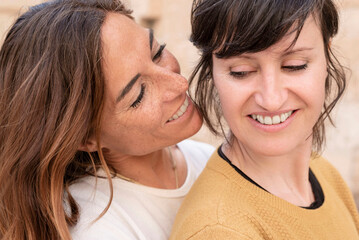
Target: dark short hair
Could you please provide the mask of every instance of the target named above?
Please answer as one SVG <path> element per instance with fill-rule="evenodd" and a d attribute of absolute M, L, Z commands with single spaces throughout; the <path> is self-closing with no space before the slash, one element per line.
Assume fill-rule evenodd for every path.
<path fill-rule="evenodd" d="M 279 41 L 289 33 L 297 33 L 292 45 L 295 43 L 303 27 L 305 21 L 309 16 L 313 16 L 318 24 L 322 34 L 327 65 L 328 76 L 325 83 L 325 92 L 326 96 L 323 110 L 313 129 L 313 149 L 319 152 L 325 140 L 325 130 L 324 121 L 327 117 L 333 125 L 330 113 L 342 95 L 346 85 L 346 79 L 344 69 L 334 54 L 330 45 L 331 38 L 338 33 L 338 11 L 332 0 L 214 0 L 194 0 L 191 15 L 192 30 L 191 41 L 200 50 L 201 58 L 190 78 L 190 85 L 195 85 L 194 99 L 209 129 L 216 135 L 224 134 L 222 120 L 222 114 L 216 90 L 213 83 L 212 66 L 212 55 L 214 51 L 217 58 L 225 58 L 246 53 L 255 53 L 266 49 Z"/>

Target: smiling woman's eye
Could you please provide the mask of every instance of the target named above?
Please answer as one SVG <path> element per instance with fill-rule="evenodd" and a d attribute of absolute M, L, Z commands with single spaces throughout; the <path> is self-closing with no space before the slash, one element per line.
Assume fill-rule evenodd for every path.
<path fill-rule="evenodd" d="M 230 75 L 236 78 L 243 78 L 249 75 L 252 71 L 230 71 Z"/>
<path fill-rule="evenodd" d="M 235 78 L 240 79 L 245 78 L 254 73 L 257 71 L 257 68 L 250 63 L 246 63 L 239 62 L 241 63 L 235 63 L 231 66 L 229 68 L 229 75 Z"/>
<path fill-rule="evenodd" d="M 146 84 L 142 84 L 141 86 L 141 90 L 140 93 L 135 101 L 131 104 L 131 108 L 137 108 L 142 101 L 145 91 L 146 86 L 144 85 Z"/>
<path fill-rule="evenodd" d="M 301 65 L 290 65 L 282 66 L 283 69 L 290 71 L 297 71 L 306 69 L 308 66 L 307 64 L 303 64 Z"/>
<path fill-rule="evenodd" d="M 166 44 L 162 44 L 156 53 L 153 57 L 152 60 L 155 61 L 160 58 L 162 54 L 164 49 L 166 46 Z"/>

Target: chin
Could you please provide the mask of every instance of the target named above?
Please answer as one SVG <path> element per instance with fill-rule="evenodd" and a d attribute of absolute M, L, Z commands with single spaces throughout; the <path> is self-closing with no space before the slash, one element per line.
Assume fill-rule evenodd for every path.
<path fill-rule="evenodd" d="M 198 132 L 201 128 L 203 124 L 203 120 L 201 116 L 198 114 L 199 115 L 195 117 L 198 118 L 194 121 L 193 122 L 189 127 L 190 127 L 192 131 L 190 136 L 188 137 L 192 136 Z"/>
<path fill-rule="evenodd" d="M 245 150 L 247 148 L 252 154 L 257 155 L 268 157 L 273 157 L 282 156 L 290 153 L 296 150 L 296 146 L 293 144 L 288 144 L 288 142 L 284 143 L 278 142 L 273 141 L 275 142 L 270 143 L 267 141 L 260 142 L 260 141 L 253 144 L 242 144 L 242 146 Z"/>
<path fill-rule="evenodd" d="M 198 122 L 200 123 L 194 123 L 186 129 L 186 134 L 183 135 L 181 140 L 180 141 L 184 140 L 191 137 L 197 133 L 198 133 L 201 128 L 202 124 L 202 121 Z"/>
<path fill-rule="evenodd" d="M 262 155 L 269 157 L 276 157 L 288 155 L 295 153 L 295 152 L 300 154 L 303 153 L 308 152 L 306 151 L 311 149 L 310 148 L 309 146 L 308 150 L 307 147 L 304 147 L 304 148 L 297 145 L 276 145 L 278 146 L 273 146 L 261 149 L 260 152 L 261 150 Z M 265 151 L 262 150 L 265 149 Z"/>
<path fill-rule="evenodd" d="M 192 123 L 191 125 L 187 126 L 185 130 L 183 130 L 176 135 L 177 137 L 173 145 L 184 140 L 189 138 L 193 136 L 200 130 L 202 125 L 202 121 L 200 121 L 198 122 Z"/>

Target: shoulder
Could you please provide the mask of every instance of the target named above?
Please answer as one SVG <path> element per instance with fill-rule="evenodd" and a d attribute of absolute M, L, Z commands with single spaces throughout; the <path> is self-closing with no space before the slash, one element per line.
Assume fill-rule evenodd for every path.
<path fill-rule="evenodd" d="M 341 176 L 337 169 L 327 160 L 324 157 L 320 156 L 316 156 L 311 159 L 310 166 L 314 174 L 319 178 L 326 179 L 327 181 L 334 182 L 340 181 L 344 185 L 344 181 Z"/>
<path fill-rule="evenodd" d="M 201 163 L 206 162 L 215 150 L 215 149 L 212 145 L 205 143 L 187 139 L 177 144 L 178 148 L 180 149 L 184 156 L 187 161 L 187 162 L 191 162 L 195 163 L 197 162 Z"/>
<path fill-rule="evenodd" d="M 220 164 L 227 164 L 220 159 L 217 152 L 214 152 L 212 156 L 210 157 L 206 166 L 192 187 L 190 191 L 186 197 L 181 207 L 180 212 L 185 214 L 196 215 L 201 212 L 198 216 L 205 216 L 202 214 L 206 214 L 206 216 L 214 216 L 219 212 L 214 210 L 219 205 L 221 201 L 228 199 L 222 196 L 230 193 L 233 187 L 231 177 L 227 174 L 226 169 L 221 168 Z M 187 220 L 187 217 L 182 218 Z"/>
<path fill-rule="evenodd" d="M 95 240 L 100 239 L 113 240 L 122 239 L 126 240 L 135 239 L 139 239 L 134 228 L 125 221 L 121 220 L 121 216 L 114 216 L 111 211 L 107 211 L 101 218 L 97 219 L 98 215 L 96 214 L 89 207 L 88 211 L 82 213 L 78 222 L 74 227 L 70 228 L 71 237 L 75 240 Z"/>
<path fill-rule="evenodd" d="M 115 192 L 111 202 L 109 182 L 106 178 L 85 177 L 70 186 L 70 191 L 78 205 L 79 209 L 79 218 L 75 226 L 69 229 L 73 240 L 91 240 L 104 239 L 108 240 L 123 239 L 127 240 L 134 239 L 138 239 L 141 233 L 133 223 L 131 217 L 126 209 L 118 201 Z M 119 185 L 114 180 L 113 183 L 114 189 L 118 189 Z"/>
<path fill-rule="evenodd" d="M 193 170 L 194 169 L 198 172 L 202 171 L 202 170 L 207 162 L 207 161 L 215 150 L 215 149 L 212 145 L 205 143 L 192 140 L 185 140 L 177 144 L 178 147 L 184 156 L 188 165 L 193 166 Z"/>
<path fill-rule="evenodd" d="M 173 234 L 171 235 L 170 240 L 198 240 L 219 239 L 230 239 L 251 240 L 261 240 L 264 238 L 260 237 L 254 236 L 251 234 L 245 233 L 241 233 L 233 229 L 224 226 L 219 224 L 217 224 L 213 225 L 207 226 L 200 230 L 201 231 L 196 232 L 191 235 Z"/>
<path fill-rule="evenodd" d="M 106 206 L 108 201 L 109 201 L 109 197 L 111 193 L 110 189 L 109 180 L 106 178 L 90 176 L 85 176 L 87 177 L 80 178 L 69 187 L 70 192 L 76 201 L 81 205 L 81 203 L 88 203 L 102 205 Z"/>
<path fill-rule="evenodd" d="M 78 180 L 70 186 L 69 191 L 76 202 L 79 208 L 79 220 L 77 223 L 77 228 L 83 227 L 89 223 L 97 219 L 106 208 L 110 200 L 110 188 L 107 179 L 97 178 L 92 176 L 88 176 L 82 178 Z M 111 213 L 107 214 L 108 218 Z"/>
<path fill-rule="evenodd" d="M 205 156 L 208 158 L 210 157 L 215 150 L 215 148 L 211 145 L 206 143 L 188 139 L 177 144 L 177 145 L 181 150 L 183 152 L 194 155 L 200 155 Z"/>
<path fill-rule="evenodd" d="M 335 167 L 328 161 L 322 157 L 318 157 L 312 160 L 310 166 L 314 174 L 317 178 L 323 190 L 326 199 L 330 198 L 331 199 L 339 199 L 335 206 L 339 207 L 339 203 L 340 204 L 344 203 L 346 207 L 352 214 L 357 221 L 359 222 L 357 209 L 350 189 Z"/>
<path fill-rule="evenodd" d="M 215 152 L 210 159 L 207 165 L 199 177 L 186 197 L 176 217 L 175 223 L 173 227 L 172 239 L 211 239 L 211 236 L 225 236 L 237 239 L 256 239 L 254 233 L 240 230 L 241 229 L 255 229 L 256 222 L 254 217 L 250 218 L 253 207 L 250 203 L 247 187 L 243 187 L 244 180 L 240 178 L 234 179 L 231 174 L 237 174 L 226 162 L 219 157 Z M 233 219 L 237 219 L 235 225 L 231 223 Z"/>

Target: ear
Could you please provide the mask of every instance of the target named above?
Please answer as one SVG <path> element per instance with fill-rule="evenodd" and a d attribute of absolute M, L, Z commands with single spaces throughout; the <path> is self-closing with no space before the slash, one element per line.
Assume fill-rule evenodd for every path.
<path fill-rule="evenodd" d="M 85 143 L 80 144 L 80 146 L 78 148 L 79 151 L 92 152 L 98 151 L 98 147 L 96 142 L 95 140 L 91 138 L 92 139 L 88 139 Z"/>

